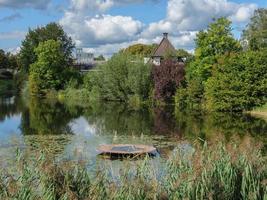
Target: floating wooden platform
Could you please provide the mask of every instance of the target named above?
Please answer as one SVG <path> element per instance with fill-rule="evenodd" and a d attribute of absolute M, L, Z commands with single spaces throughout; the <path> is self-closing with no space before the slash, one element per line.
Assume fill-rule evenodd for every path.
<path fill-rule="evenodd" d="M 112 145 L 100 145 L 97 149 L 100 153 L 100 155 L 108 155 L 114 157 L 131 157 L 147 155 L 154 156 L 157 154 L 157 151 L 155 147 L 146 145 L 130 144 L 114 144 Z"/>

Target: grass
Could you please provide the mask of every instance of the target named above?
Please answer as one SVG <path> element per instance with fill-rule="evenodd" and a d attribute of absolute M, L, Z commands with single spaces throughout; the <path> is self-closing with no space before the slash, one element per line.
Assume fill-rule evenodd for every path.
<path fill-rule="evenodd" d="M 110 169 L 102 166 L 94 173 L 90 173 L 83 164 L 67 162 L 56 163 L 52 160 L 47 159 L 43 154 L 36 158 L 27 158 L 20 153 L 17 156 L 17 164 L 16 169 L 0 172 L 0 199 L 35 200 L 82 200 L 115 199 L 122 200 L 161 199 L 159 200 L 171 199 L 175 200 L 182 199 L 198 200 L 205 199 L 232 199 L 267 200 L 267 165 L 266 158 L 261 155 L 260 151 L 255 148 L 249 149 L 246 147 L 228 146 L 222 144 L 209 147 L 205 144 L 199 150 L 194 152 L 188 159 L 184 159 L 180 151 L 175 151 L 171 157 L 166 161 L 160 173 L 158 173 L 149 158 L 137 163 L 135 167 L 130 167 L 130 161 L 125 161 L 124 168 L 120 169 L 118 176 L 112 176 Z"/>
<path fill-rule="evenodd" d="M 250 112 L 252 115 L 260 117 L 266 120 L 267 122 L 267 103 L 263 105 L 263 106 L 256 108 Z"/>

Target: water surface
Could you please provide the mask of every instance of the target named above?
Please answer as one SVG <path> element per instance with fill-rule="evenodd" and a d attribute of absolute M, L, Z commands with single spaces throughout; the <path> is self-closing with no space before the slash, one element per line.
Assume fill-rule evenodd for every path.
<path fill-rule="evenodd" d="M 194 142 L 202 140 L 212 141 L 219 140 L 223 140 L 227 142 L 240 141 L 252 138 L 260 143 L 263 143 L 266 151 L 267 147 L 267 124 L 264 120 L 247 115 L 240 114 L 236 115 L 219 113 L 205 114 L 198 112 L 180 112 L 171 107 L 159 108 L 144 108 L 136 110 L 130 108 L 125 105 L 113 103 L 101 103 L 90 105 L 77 106 L 61 103 L 55 100 L 48 100 L 32 99 L 25 101 L 18 97 L 0 98 L 0 158 L 2 166 L 7 166 L 15 160 L 16 148 L 33 155 L 37 152 L 44 152 L 49 156 L 61 160 L 82 160 L 86 162 L 89 167 L 93 167 L 98 160 L 96 148 L 101 144 L 111 144 L 128 143 L 154 145 L 159 151 L 162 158 L 166 158 L 171 154 L 174 149 L 178 148 L 185 152 L 192 151 Z"/>

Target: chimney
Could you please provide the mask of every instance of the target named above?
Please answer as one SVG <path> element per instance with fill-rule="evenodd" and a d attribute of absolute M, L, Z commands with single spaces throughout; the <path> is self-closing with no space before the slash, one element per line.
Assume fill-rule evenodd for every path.
<path fill-rule="evenodd" d="M 167 38 L 166 39 L 168 38 L 168 33 L 163 33 L 163 38 Z"/>

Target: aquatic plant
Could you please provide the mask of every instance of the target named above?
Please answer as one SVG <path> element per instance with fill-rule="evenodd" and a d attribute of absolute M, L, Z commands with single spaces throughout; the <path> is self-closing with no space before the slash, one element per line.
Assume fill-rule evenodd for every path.
<path fill-rule="evenodd" d="M 185 157 L 182 151 L 177 149 L 169 159 L 163 163 L 163 167 L 159 173 L 150 158 L 146 158 L 140 162 L 135 162 L 134 168 L 129 161 L 125 161 L 125 163 L 117 175 L 112 174 L 111 169 L 106 166 L 101 166 L 93 173 L 87 170 L 85 165 L 72 162 L 56 162 L 47 158 L 42 154 L 36 158 L 26 157 L 18 151 L 17 160 L 17 165 L 15 170 L 4 171 L 0 172 L 0 199 L 21 199 L 30 200 L 34 199 L 53 200 L 59 199 L 62 200 L 79 200 L 88 199 L 92 200 L 105 199 L 127 199 L 131 200 L 140 199 L 188 199 L 192 200 L 207 199 L 250 199 L 265 200 L 267 197 L 267 161 L 260 151 L 253 148 L 246 150 L 236 145 L 230 145 L 217 144 L 213 146 L 208 146 L 205 142 L 204 145 Z"/>

